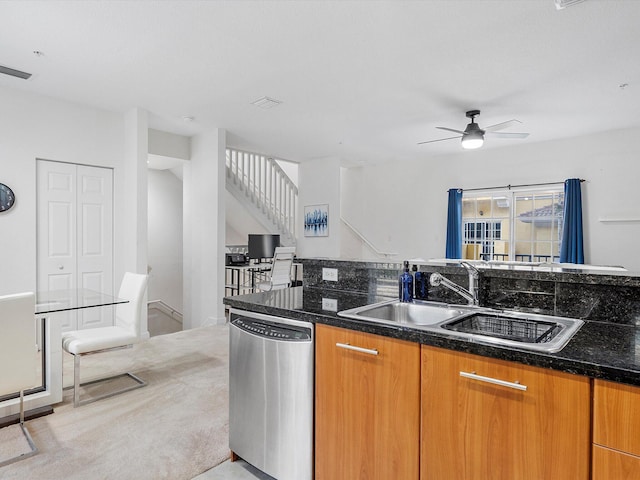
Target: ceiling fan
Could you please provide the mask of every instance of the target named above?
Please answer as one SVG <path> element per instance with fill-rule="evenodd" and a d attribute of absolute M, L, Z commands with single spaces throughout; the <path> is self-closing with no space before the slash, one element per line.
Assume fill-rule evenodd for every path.
<path fill-rule="evenodd" d="M 418 145 L 453 139 L 457 138 L 461 138 L 462 147 L 466 149 L 475 149 L 481 147 L 484 141 L 484 135 L 487 134 L 499 138 L 503 138 L 522 139 L 528 137 L 529 133 L 497 132 L 521 122 L 515 119 L 486 127 L 481 129 L 475 121 L 475 117 L 480 114 L 480 110 L 471 110 L 466 112 L 466 116 L 472 120 L 463 131 L 445 127 L 436 127 L 436 128 L 461 134 L 457 136 L 427 141 L 418 143 Z"/>

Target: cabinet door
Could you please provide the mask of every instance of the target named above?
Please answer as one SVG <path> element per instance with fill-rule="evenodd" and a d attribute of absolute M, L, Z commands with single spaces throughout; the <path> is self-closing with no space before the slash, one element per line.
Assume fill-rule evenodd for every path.
<path fill-rule="evenodd" d="M 594 445 L 593 452 L 593 461 L 592 480 L 640 480 L 640 457 L 630 455 L 625 453 Z"/>
<path fill-rule="evenodd" d="M 640 457 L 640 388 L 627 385 L 599 380 L 594 380 L 594 410 L 593 443 L 636 455 Z"/>
<path fill-rule="evenodd" d="M 418 479 L 419 473 L 420 349 L 419 344 L 322 325 L 316 325 L 316 397 L 315 450 L 316 480 L 398 479 L 407 480 Z M 363 348 L 358 350 L 349 347 Z"/>
<path fill-rule="evenodd" d="M 590 433 L 590 382 L 588 378 L 457 352 L 422 346 L 422 405 L 421 480 L 566 480 L 587 480 L 589 475 Z M 505 384 L 487 383 L 494 379 Z"/>

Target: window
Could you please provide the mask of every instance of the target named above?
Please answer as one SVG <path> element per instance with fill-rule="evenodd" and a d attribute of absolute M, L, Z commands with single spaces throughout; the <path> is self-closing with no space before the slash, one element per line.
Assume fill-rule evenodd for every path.
<path fill-rule="evenodd" d="M 532 262 L 558 261 L 562 230 L 562 220 L 564 197 L 562 186 L 552 189 L 527 191 L 519 190 L 496 191 L 491 193 L 463 192 L 463 211 L 462 215 L 463 229 L 463 258 L 471 259 L 527 261 Z"/>

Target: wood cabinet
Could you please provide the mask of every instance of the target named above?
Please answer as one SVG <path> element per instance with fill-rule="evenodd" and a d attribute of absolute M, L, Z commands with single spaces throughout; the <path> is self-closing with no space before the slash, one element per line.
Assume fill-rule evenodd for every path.
<path fill-rule="evenodd" d="M 640 480 L 640 457 L 596 445 L 593 446 L 593 459 L 592 480 Z"/>
<path fill-rule="evenodd" d="M 593 480 L 640 480 L 640 388 L 632 386 L 599 380 L 594 380 L 593 430 Z"/>
<path fill-rule="evenodd" d="M 316 353 L 315 480 L 386 480 L 390 479 L 415 480 L 419 479 L 420 346 L 415 343 L 323 325 L 316 325 Z"/>
<path fill-rule="evenodd" d="M 590 380 L 585 377 L 431 347 L 422 346 L 421 480 L 585 480 L 589 479 L 590 427 Z"/>

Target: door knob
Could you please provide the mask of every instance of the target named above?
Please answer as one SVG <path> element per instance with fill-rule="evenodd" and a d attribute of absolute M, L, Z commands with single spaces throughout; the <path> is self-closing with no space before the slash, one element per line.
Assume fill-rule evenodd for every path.
<path fill-rule="evenodd" d="M 58 270 L 63 270 L 64 268 L 63 264 L 62 266 L 61 264 L 58 268 L 60 269 Z"/>

